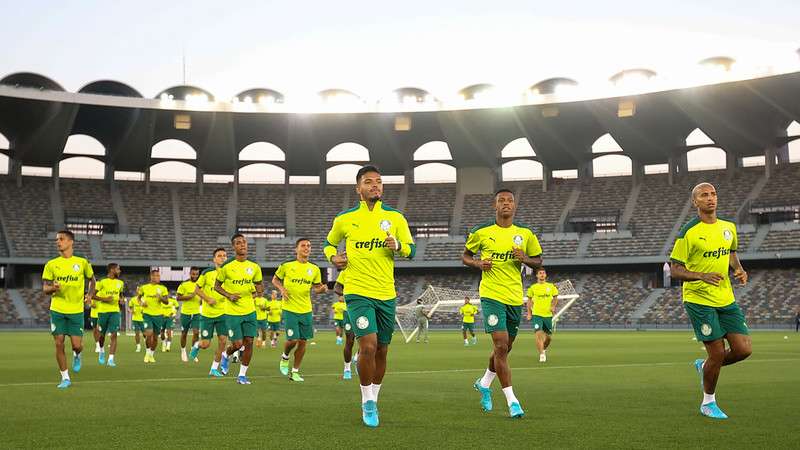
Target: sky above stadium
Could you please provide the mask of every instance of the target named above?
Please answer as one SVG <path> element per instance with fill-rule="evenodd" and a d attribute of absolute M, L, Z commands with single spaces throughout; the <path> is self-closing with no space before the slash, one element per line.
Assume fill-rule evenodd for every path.
<path fill-rule="evenodd" d="M 128 84 L 151 98 L 167 87 L 183 83 L 182 60 L 186 58 L 186 82 L 208 90 L 221 101 L 252 87 L 268 87 L 296 97 L 328 88 L 346 88 L 368 99 L 377 100 L 403 85 L 421 87 L 440 97 L 450 96 L 464 86 L 483 82 L 521 91 L 534 83 L 550 77 L 565 76 L 583 83 L 603 81 L 624 68 L 645 67 L 660 73 L 680 73 L 706 57 L 725 55 L 737 59 L 737 66 L 800 70 L 797 50 L 800 45 L 800 2 L 788 0 L 748 2 L 674 0 L 669 2 L 616 1 L 612 2 L 470 1 L 454 0 L 387 2 L 364 1 L 248 2 L 189 1 L 177 2 L 140 1 L 115 3 L 96 1 L 57 3 L 34 0 L 22 3 L 2 0 L 0 77 L 20 70 L 45 74 L 72 92 L 96 79 L 114 79 Z"/>

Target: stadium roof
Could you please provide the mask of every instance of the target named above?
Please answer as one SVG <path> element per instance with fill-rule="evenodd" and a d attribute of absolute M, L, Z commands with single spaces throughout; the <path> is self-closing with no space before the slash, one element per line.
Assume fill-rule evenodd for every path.
<path fill-rule="evenodd" d="M 151 148 L 164 139 L 182 139 L 197 151 L 196 166 L 207 174 L 230 174 L 247 163 L 238 161 L 238 153 L 249 144 L 262 141 L 277 145 L 286 153 L 286 161 L 279 163 L 292 175 L 319 175 L 329 164 L 324 155 L 337 144 L 351 141 L 371 149 L 371 160 L 389 174 L 401 174 L 417 165 L 413 159 L 413 152 L 428 141 L 445 141 L 449 146 L 454 167 L 499 167 L 502 147 L 519 137 L 527 137 L 539 160 L 551 170 L 574 169 L 598 156 L 591 151 L 592 143 L 608 132 L 634 161 L 643 164 L 658 164 L 692 149 L 685 144 L 685 138 L 694 128 L 701 128 L 720 148 L 738 157 L 761 155 L 765 149 L 786 143 L 785 129 L 792 120 L 800 120 L 800 72 L 773 76 L 698 87 L 618 97 L 544 103 L 497 108 L 421 111 L 337 113 L 300 113 L 238 110 L 234 104 L 215 103 L 210 93 L 192 86 L 177 86 L 164 90 L 157 100 L 143 98 L 135 89 L 115 81 L 98 81 L 87 85 L 77 93 L 67 92 L 48 77 L 30 73 L 12 74 L 0 80 L 0 131 L 10 142 L 9 156 L 25 165 L 51 167 L 62 159 L 66 138 L 77 133 L 94 137 L 106 147 L 106 155 L 98 158 L 110 163 L 115 170 L 144 172 L 152 165 Z M 176 129 L 176 114 L 189 115 L 190 129 Z M 628 109 L 632 115 L 620 118 L 621 109 Z M 428 95 L 420 89 L 414 95 Z"/>

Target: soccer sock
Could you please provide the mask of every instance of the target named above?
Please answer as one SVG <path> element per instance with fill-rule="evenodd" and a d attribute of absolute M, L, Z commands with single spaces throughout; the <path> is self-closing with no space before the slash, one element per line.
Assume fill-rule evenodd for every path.
<path fill-rule="evenodd" d="M 295 368 L 293 367 L 291 371 L 293 372 L 291 373 L 299 373 L 299 368 Z"/>
<path fill-rule="evenodd" d="M 518 403 L 518 401 L 513 392 L 513 390 L 512 386 L 508 386 L 508 387 L 502 389 L 503 393 L 505 394 L 508 406 L 509 406 L 513 403 Z"/>
<path fill-rule="evenodd" d="M 216 361 L 213 361 L 211 367 L 212 370 L 217 370 L 219 367 L 220 362 Z"/>
<path fill-rule="evenodd" d="M 226 351 L 223 351 L 221 357 L 222 355 L 222 359 L 228 359 L 228 356 Z"/>
<path fill-rule="evenodd" d="M 285 360 L 289 360 L 289 355 L 288 355 L 285 353 L 284 352 L 281 356 L 282 359 Z"/>
<path fill-rule="evenodd" d="M 109 358 L 109 362 L 115 361 L 114 360 L 114 354 L 110 354 Z"/>
<path fill-rule="evenodd" d="M 464 339 L 464 343 L 468 343 L 468 339 Z"/>
<path fill-rule="evenodd" d="M 183 356 L 186 356 L 187 352 L 186 354 L 186 350 L 185 348 L 181 348 L 181 352 Z"/>
<path fill-rule="evenodd" d="M 195 342 L 192 346 L 192 348 L 199 348 L 199 341 L 197 342 Z"/>
<path fill-rule="evenodd" d="M 349 362 L 345 362 L 344 365 L 344 370 L 346 371 L 350 371 L 351 369 L 351 363 Z"/>
<path fill-rule="evenodd" d="M 379 394 L 381 388 L 381 384 L 372 384 L 371 386 L 372 388 L 374 399 L 377 403 L 378 400 Z"/>
<path fill-rule="evenodd" d="M 708 394 L 704 392 L 703 394 L 703 398 L 702 405 L 704 405 L 715 402 L 715 393 L 709 394 Z"/>
<path fill-rule="evenodd" d="M 362 385 L 360 386 L 362 397 L 362 404 L 367 402 L 368 401 L 372 400 L 373 401 L 375 400 L 372 388 L 372 385 L 368 385 L 366 386 Z"/>
<path fill-rule="evenodd" d="M 488 368 L 480 381 L 480 386 L 484 388 L 489 388 L 496 377 L 496 372 L 491 372 Z"/>
<path fill-rule="evenodd" d="M 246 374 L 248 367 L 247 365 L 242 364 L 240 367 L 239 376 L 246 376 Z"/>

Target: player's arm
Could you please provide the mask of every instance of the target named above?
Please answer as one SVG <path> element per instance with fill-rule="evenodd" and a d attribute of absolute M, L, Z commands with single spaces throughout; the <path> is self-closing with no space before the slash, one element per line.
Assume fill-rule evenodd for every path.
<path fill-rule="evenodd" d="M 526 241 L 526 248 L 524 249 L 515 247 L 513 251 L 515 258 L 521 263 L 526 265 L 535 271 L 539 269 L 542 265 L 542 249 L 538 240 L 533 230 L 528 229 L 530 236 Z"/>
<path fill-rule="evenodd" d="M 743 268 L 741 262 L 736 251 L 732 250 L 730 254 L 729 260 L 729 264 L 732 269 L 734 273 L 734 277 L 739 281 L 741 285 L 746 285 L 748 280 L 748 276 L 747 272 Z"/>
<path fill-rule="evenodd" d="M 216 300 L 204 292 L 203 288 L 208 281 L 207 281 L 205 276 L 201 274 L 201 278 L 195 288 L 195 295 L 199 296 L 203 300 L 208 304 L 212 305 L 216 304 Z"/>
<path fill-rule="evenodd" d="M 284 299 L 288 297 L 288 293 L 285 287 L 282 282 L 282 279 L 278 277 L 278 276 L 277 272 L 273 277 L 272 281 L 271 282 L 274 287 L 280 292 L 282 298 L 284 298 Z"/>
<path fill-rule="evenodd" d="M 95 286 L 96 288 L 96 281 L 94 276 L 93 274 L 89 277 L 87 277 L 89 283 L 87 292 L 85 296 L 85 302 L 90 305 L 91 304 L 91 300 L 95 297 L 96 291 Z"/>
<path fill-rule="evenodd" d="M 526 314 L 527 320 L 531 320 L 532 316 L 532 307 L 533 299 L 530 293 L 529 292 L 528 297 L 528 298 L 525 304 L 526 304 Z"/>
<path fill-rule="evenodd" d="M 344 234 L 341 223 L 337 216 L 334 220 L 330 231 L 329 231 L 325 241 L 323 250 L 326 260 L 332 263 L 340 270 L 346 268 L 347 264 L 347 256 L 343 252 L 342 254 L 338 253 L 338 245 L 344 237 Z"/>
<path fill-rule="evenodd" d="M 670 258 L 671 277 L 683 281 L 701 281 L 716 286 L 724 279 L 723 275 L 719 273 L 705 273 L 690 271 L 686 268 L 686 261 L 688 260 L 690 253 L 689 243 L 685 236 L 679 236 L 676 240 Z"/>
<path fill-rule="evenodd" d="M 230 293 L 223 288 L 222 283 L 218 278 L 215 282 L 214 290 L 224 297 L 231 301 L 235 302 L 239 300 L 240 296 L 235 294 Z"/>
<path fill-rule="evenodd" d="M 137 293 L 136 297 L 143 308 L 147 307 L 147 303 L 144 297 L 143 289 L 140 285 L 137 289 Z"/>
<path fill-rule="evenodd" d="M 179 291 L 176 296 L 176 300 L 180 302 L 182 302 L 190 300 L 196 296 L 196 294 L 192 292 L 181 294 L 179 289 Z"/>
<path fill-rule="evenodd" d="M 315 268 L 314 273 L 314 277 L 312 281 L 315 294 L 320 294 L 328 292 L 328 288 L 326 283 L 322 283 L 321 275 L 321 271 L 317 268 Z"/>
<path fill-rule="evenodd" d="M 492 261 L 487 259 L 487 260 L 480 259 L 475 257 L 475 253 L 468 249 L 466 249 L 462 255 L 462 263 L 466 266 L 474 268 L 482 271 L 486 271 L 491 270 L 492 266 Z"/>
<path fill-rule="evenodd" d="M 92 299 L 95 300 L 106 303 L 110 303 L 113 301 L 113 297 L 109 296 L 110 297 L 103 297 L 99 296 L 96 292 Z"/>
<path fill-rule="evenodd" d="M 264 293 L 264 287 L 262 275 L 260 267 L 257 270 L 256 275 L 257 275 L 254 281 L 257 296 L 259 297 L 263 297 Z"/>
<path fill-rule="evenodd" d="M 401 218 L 397 228 L 397 236 L 392 236 L 388 230 L 385 242 L 386 246 L 400 255 L 409 259 L 413 259 L 416 252 L 416 248 L 407 222 L 403 216 L 400 216 Z"/>
<path fill-rule="evenodd" d="M 556 313 L 557 309 L 558 300 L 558 296 L 556 295 L 554 295 L 552 300 L 551 307 L 551 313 L 554 314 Z"/>

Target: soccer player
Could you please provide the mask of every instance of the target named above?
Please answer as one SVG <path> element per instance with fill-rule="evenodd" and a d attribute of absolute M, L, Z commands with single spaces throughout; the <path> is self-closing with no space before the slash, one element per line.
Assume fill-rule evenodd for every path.
<path fill-rule="evenodd" d="M 95 344 L 95 353 L 100 353 L 101 349 L 100 344 L 100 333 L 97 326 L 98 322 L 98 304 L 97 300 L 92 299 L 90 303 L 90 326 L 92 330 L 92 333 Z"/>
<path fill-rule="evenodd" d="M 282 316 L 282 302 L 277 297 L 277 290 L 271 290 L 271 299 L 268 303 L 268 324 L 270 331 L 270 344 L 271 348 L 275 348 L 277 346 L 277 342 L 279 335 Z"/>
<path fill-rule="evenodd" d="M 256 342 L 256 347 L 266 347 L 267 334 L 268 324 L 267 326 L 268 306 L 267 300 L 263 297 L 255 297 L 256 317 L 258 329 L 258 336 Z"/>
<path fill-rule="evenodd" d="M 746 284 L 748 277 L 739 260 L 737 253 L 738 240 L 736 226 L 733 221 L 717 216 L 717 192 L 711 183 L 700 183 L 692 189 L 692 201 L 699 215 L 683 226 L 679 232 L 670 257 L 672 277 L 683 281 L 682 293 L 684 305 L 698 340 L 703 342 L 707 352 L 707 358 L 695 360 L 694 366 L 701 377 L 703 398 L 700 408 L 701 415 L 717 419 L 724 419 L 728 417 L 716 404 L 715 391 L 722 366 L 733 364 L 746 359 L 752 352 L 752 345 L 744 315 L 735 300 L 728 269 L 733 269 L 733 275 L 742 285 Z M 724 347 L 727 339 L 729 349 Z"/>
<path fill-rule="evenodd" d="M 345 326 L 344 318 L 344 314 L 347 310 L 346 304 L 344 300 L 343 296 L 338 296 L 337 301 L 333 303 L 332 307 L 333 313 L 333 317 L 335 326 L 336 338 L 336 345 L 342 345 L 343 343 L 344 326 Z"/>
<path fill-rule="evenodd" d="M 107 277 L 96 283 L 96 291 L 93 298 L 98 302 L 98 323 L 97 328 L 100 334 L 99 339 L 101 349 L 99 355 L 98 360 L 100 365 L 106 364 L 105 351 L 105 338 L 107 334 L 111 334 L 109 353 L 107 364 L 110 367 L 116 367 L 115 360 L 115 354 L 117 346 L 117 333 L 119 330 L 121 321 L 120 304 L 125 305 L 124 292 L 124 282 L 118 278 L 121 274 L 121 269 L 118 263 L 111 263 L 107 265 Z"/>
<path fill-rule="evenodd" d="M 353 358 L 353 350 L 355 342 L 355 336 L 350 318 L 345 303 L 345 308 L 343 312 L 343 325 L 345 337 L 343 352 L 344 366 L 343 379 L 348 380 L 352 379 L 351 363 L 357 365 L 357 358 Z M 346 278 L 345 271 L 341 271 L 338 276 L 334 286 L 334 293 L 338 296 L 340 301 L 344 301 L 343 291 Z"/>
<path fill-rule="evenodd" d="M 162 305 L 168 302 L 168 289 L 160 283 L 160 273 L 158 269 L 151 269 L 150 274 L 150 279 L 148 283 L 140 286 L 137 290 L 137 296 L 138 300 L 142 306 L 142 314 L 144 323 L 146 350 L 144 360 L 145 363 L 155 363 L 154 355 L 156 351 L 159 336 L 164 325 L 164 318 L 162 310 Z"/>
<path fill-rule="evenodd" d="M 56 233 L 56 245 L 59 256 L 48 261 L 44 267 L 42 277 L 44 294 L 51 296 L 50 311 L 51 324 L 50 329 L 55 341 L 56 359 L 61 375 L 61 381 L 57 387 L 61 389 L 69 388 L 71 382 L 66 363 L 65 346 L 65 336 L 70 336 L 71 346 L 73 350 L 73 371 L 77 373 L 81 368 L 82 334 L 84 319 L 84 302 L 88 305 L 94 296 L 95 280 L 92 266 L 86 258 L 73 254 L 74 236 L 70 230 L 62 230 Z M 88 292 L 83 293 L 88 279 Z"/>
<path fill-rule="evenodd" d="M 327 293 L 327 286 L 322 283 L 320 268 L 309 261 L 311 250 L 311 241 L 306 238 L 301 238 L 296 241 L 296 259 L 282 263 L 278 268 L 272 279 L 272 283 L 280 292 L 284 302 L 283 306 L 286 335 L 287 339 L 279 365 L 280 372 L 285 376 L 289 376 L 290 381 L 301 382 L 305 380 L 300 376 L 299 371 L 305 352 L 307 340 L 313 338 L 314 333 L 311 297 L 310 292 L 312 288 L 316 294 Z M 294 348 L 294 361 L 289 375 L 289 355 Z"/>
<path fill-rule="evenodd" d="M 531 285 L 527 291 L 527 295 L 529 300 L 526 305 L 527 311 L 527 320 L 530 320 L 535 333 L 537 349 L 539 353 L 539 362 L 546 362 L 546 352 L 551 342 L 551 336 L 553 328 L 552 321 L 552 317 L 555 313 L 558 301 L 558 289 L 554 284 L 547 282 L 547 274 L 544 267 L 539 267 L 536 272 L 537 282 Z"/>
<path fill-rule="evenodd" d="M 142 314 L 142 306 L 138 297 L 129 299 L 128 308 L 131 313 L 131 318 L 133 329 L 135 334 L 136 350 L 137 353 L 141 351 L 141 336 L 144 332 L 144 324 Z"/>
<path fill-rule="evenodd" d="M 181 302 L 181 314 L 180 318 L 181 324 L 181 361 L 188 362 L 187 350 L 186 349 L 188 333 L 192 330 L 192 348 L 196 344 L 199 339 L 200 297 L 196 294 L 197 288 L 197 284 L 200 274 L 200 269 L 193 266 L 190 270 L 190 279 L 183 282 L 179 286 L 176 293 L 176 301 Z M 193 359 L 198 362 L 196 358 Z"/>
<path fill-rule="evenodd" d="M 224 376 L 220 369 L 221 356 L 227 345 L 227 326 L 225 312 L 225 298 L 215 290 L 218 269 L 227 259 L 227 254 L 225 248 L 216 248 L 212 254 L 214 267 L 205 269 L 201 274 L 197 282 L 196 293 L 202 300 L 200 322 L 199 321 L 201 340 L 194 345 L 190 353 L 190 359 L 196 359 L 200 349 L 207 349 L 210 345 L 210 341 L 216 332 L 218 340 L 218 346 L 213 359 L 209 376 L 218 378 Z"/>
<path fill-rule="evenodd" d="M 477 344 L 477 339 L 474 332 L 474 328 L 475 316 L 478 312 L 478 308 L 470 303 L 469 297 L 465 297 L 465 303 L 459 310 L 459 312 L 462 316 L 462 334 L 464 341 L 464 345 L 466 346 L 470 345 L 470 340 L 467 339 L 467 332 L 469 331 L 473 345 Z"/>
<path fill-rule="evenodd" d="M 421 298 L 417 298 L 417 304 L 414 309 L 414 313 L 417 321 L 417 330 L 416 343 L 419 343 L 422 336 L 423 342 L 427 344 L 429 342 L 428 335 L 428 328 L 430 316 L 430 313 L 426 313 Z"/>
<path fill-rule="evenodd" d="M 161 334 L 162 344 L 162 352 L 171 352 L 171 343 L 173 335 L 174 325 L 175 318 L 177 314 L 177 310 L 179 305 L 175 297 L 168 297 L 168 302 L 162 305 L 162 312 L 164 319 L 164 323 Z"/>
<path fill-rule="evenodd" d="M 241 234 L 235 234 L 231 240 L 235 253 L 235 257 L 229 259 L 219 267 L 215 284 L 215 290 L 226 298 L 225 308 L 228 335 L 233 344 L 222 354 L 220 366 L 223 372 L 227 373 L 229 356 L 244 346 L 237 383 L 245 385 L 251 384 L 250 380 L 245 376 L 252 358 L 253 346 L 253 340 L 257 333 L 257 326 L 253 293 L 258 297 L 262 297 L 264 291 L 261 267 L 248 259 L 248 248 L 247 239 Z"/>
<path fill-rule="evenodd" d="M 474 387 L 481 393 L 481 405 L 484 411 L 492 410 L 492 403 L 490 386 L 495 377 L 499 379 L 509 410 L 510 417 L 521 418 L 525 414 L 513 391 L 511 379 L 511 371 L 507 359 L 518 331 L 521 317 L 521 306 L 523 302 L 523 287 L 520 267 L 524 264 L 536 270 L 542 263 L 542 250 L 535 234 L 529 227 L 514 222 L 516 207 L 514 195 L 509 189 L 501 189 L 496 192 L 494 200 L 495 218 L 470 230 L 462 257 L 463 264 L 482 271 L 480 287 L 481 306 L 486 332 L 492 334 L 493 348 L 485 374 L 475 382 Z M 475 257 L 480 252 L 480 258 Z"/>
<path fill-rule="evenodd" d="M 377 403 L 382 381 L 385 374 L 388 350 L 394 328 L 396 304 L 396 294 L 394 280 L 394 259 L 396 255 L 413 259 L 416 248 L 406 220 L 402 213 L 381 202 L 383 187 L 380 171 L 375 166 L 363 166 L 356 174 L 356 191 L 361 199 L 356 206 L 337 215 L 327 236 L 324 250 L 326 258 L 340 270 L 347 268 L 347 282 L 344 287 L 344 296 L 359 344 L 358 368 L 362 397 L 362 419 L 367 426 L 376 427 L 379 423 Z M 347 251 L 343 254 L 337 253 L 337 247 L 344 238 Z"/>

